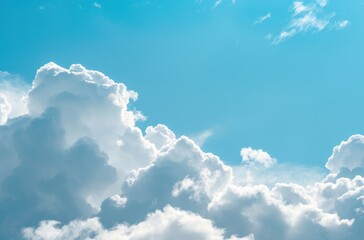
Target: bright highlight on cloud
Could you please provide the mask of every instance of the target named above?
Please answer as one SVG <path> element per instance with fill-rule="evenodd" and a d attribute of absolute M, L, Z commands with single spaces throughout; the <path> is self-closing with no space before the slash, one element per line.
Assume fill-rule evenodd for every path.
<path fill-rule="evenodd" d="M 363 136 L 354 135 L 335 148 L 326 165 L 330 173 L 323 179 L 313 183 L 274 182 L 271 186 L 253 178 L 250 182 L 240 180 L 233 167 L 227 165 L 214 154 L 205 152 L 192 140 L 184 136 L 178 137 L 165 125 L 150 126 L 144 132 L 135 125 L 140 116 L 128 108 L 129 102 L 137 100 L 137 93 L 128 89 L 125 85 L 114 81 L 98 71 L 88 70 L 78 63 L 67 69 L 49 62 L 38 70 L 32 85 L 26 95 L 26 114 L 10 117 L 11 105 L 6 94 L 9 90 L 4 87 L 0 100 L 0 115 L 2 122 L 0 129 L 0 239 L 217 239 L 244 239 L 248 240 L 295 239 L 361 239 L 363 234 L 364 201 Z M 241 152 L 243 161 L 270 167 L 279 163 L 262 149 L 243 148 Z M 279 172 L 280 175 L 289 175 L 291 170 L 287 168 Z M 243 163 L 242 168 L 249 168 Z"/>

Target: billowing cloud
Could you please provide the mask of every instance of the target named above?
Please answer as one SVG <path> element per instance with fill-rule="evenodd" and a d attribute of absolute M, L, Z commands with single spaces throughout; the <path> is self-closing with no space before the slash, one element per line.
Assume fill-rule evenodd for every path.
<path fill-rule="evenodd" d="M 223 234 L 224 231 L 213 226 L 211 220 L 205 219 L 198 215 L 177 209 L 168 205 L 162 209 L 147 215 L 146 219 L 135 225 L 125 225 L 123 224 L 117 225 L 110 229 L 105 229 L 97 218 L 92 218 L 85 221 L 76 220 L 64 226 L 60 226 L 58 221 L 42 221 L 37 229 L 27 228 L 23 230 L 26 239 L 46 239 L 50 240 L 71 239 L 83 239 L 90 238 L 102 240 L 114 239 L 129 240 L 140 240 L 149 239 L 168 240 L 172 239 L 181 240 L 187 239 L 196 240 L 220 240 L 224 239 Z M 255 240 L 249 236 L 245 238 L 240 238 L 232 237 L 231 240 Z"/>
<path fill-rule="evenodd" d="M 11 74 L 7 72 L 0 72 L 0 94 L 6 97 L 7 101 L 11 107 L 10 111 L 8 112 L 8 116 L 11 118 L 17 117 L 26 114 L 28 110 L 26 106 L 27 103 L 26 98 L 27 93 L 31 87 L 22 80 L 19 76 Z"/>
<path fill-rule="evenodd" d="M 330 172 L 327 176 L 320 179 L 310 177 L 314 170 L 298 167 L 283 166 L 262 149 L 243 148 L 241 153 L 244 164 L 238 167 L 227 166 L 218 156 L 205 152 L 192 140 L 185 136 L 177 136 L 167 126 L 160 124 L 146 128 L 145 133 L 134 124 L 139 118 L 135 112 L 128 109 L 129 102 L 137 100 L 137 94 L 99 72 L 86 69 L 78 64 L 63 68 L 51 62 L 38 70 L 30 90 L 26 95 L 26 114 L 13 117 L 9 114 L 11 103 L 5 92 L 1 97 L 1 117 L 6 116 L 0 129 L 0 239 L 239 239 L 278 239 L 282 240 L 297 239 L 349 239 L 360 240 L 363 234 L 364 205 L 363 136 L 354 135 L 335 148 L 326 165 Z M 242 177 L 241 172 L 249 172 L 250 179 Z M 297 175 L 300 181 L 294 181 L 292 175 Z M 307 11 L 296 6 L 298 12 Z M 321 6 L 325 5 L 327 1 L 320 1 Z M 250 167 L 260 165 L 264 167 Z"/>
<path fill-rule="evenodd" d="M 2 94 L 0 94 L 0 125 L 2 125 L 6 123 L 9 115 L 11 111 L 11 106 L 6 96 Z"/>
<path fill-rule="evenodd" d="M 333 150 L 333 152 L 325 166 L 333 173 L 338 173 L 341 168 L 346 168 L 352 170 L 359 167 L 364 169 L 364 136 L 360 135 L 353 135 L 346 141 L 341 142 L 340 145 L 336 146 Z"/>

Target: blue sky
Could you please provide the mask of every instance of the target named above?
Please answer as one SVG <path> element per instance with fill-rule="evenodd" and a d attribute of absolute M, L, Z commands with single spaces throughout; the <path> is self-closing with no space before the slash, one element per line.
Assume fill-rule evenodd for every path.
<path fill-rule="evenodd" d="M 364 107 L 363 103 L 364 75 L 364 0 L 182 0 L 178 1 L 146 0 L 75 0 L 33 1 L 3 0 L 0 4 L 0 239 L 57 240 L 65 239 L 132 240 L 216 240 L 362 240 L 364 221 Z"/>
<path fill-rule="evenodd" d="M 51 60 L 65 67 L 78 62 L 89 68 L 100 70 L 115 80 L 122 82 L 139 93 L 139 99 L 133 106 L 147 116 L 147 122 L 137 124 L 143 128 L 160 123 L 166 124 L 178 135 L 186 134 L 193 137 L 207 130 L 213 133 L 205 142 L 203 149 L 217 154 L 229 164 L 240 164 L 240 147 L 262 148 L 281 162 L 291 162 L 306 165 L 322 166 L 330 155 L 334 146 L 354 133 L 363 133 L 364 108 L 362 102 L 362 93 L 364 85 L 364 47 L 364 4 L 362 0 L 347 1 L 331 0 L 322 8 L 316 6 L 315 15 L 319 20 L 330 22 L 321 30 L 314 27 L 309 27 L 291 37 L 278 42 L 274 40 L 281 32 L 290 30 L 289 26 L 294 17 L 293 1 L 251 0 L 222 1 L 218 5 L 212 0 L 199 1 L 189 0 L 180 1 L 142 0 L 108 1 L 30 1 L 4 0 L 0 9 L 0 70 L 20 75 L 25 81 L 32 82 L 36 69 Z M 318 4 L 313 1 L 302 1 L 307 6 Z"/>

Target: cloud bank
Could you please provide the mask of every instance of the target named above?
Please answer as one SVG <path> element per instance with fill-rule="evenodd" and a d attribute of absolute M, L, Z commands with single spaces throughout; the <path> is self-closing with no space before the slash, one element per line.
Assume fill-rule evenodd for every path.
<path fill-rule="evenodd" d="M 144 132 L 135 125 L 141 114 L 128 109 L 129 102 L 137 100 L 137 93 L 128 89 L 125 85 L 114 81 L 98 71 L 89 70 L 78 64 L 65 68 L 49 62 L 38 70 L 31 87 L 26 91 L 25 100 L 26 111 L 13 117 L 11 113 L 15 108 L 6 93 L 15 92 L 3 87 L 0 99 L 0 192 L 0 239 L 7 239 L 244 239 L 249 240 L 281 239 L 360 239 L 363 234 L 364 199 L 363 136 L 356 134 L 336 147 L 326 165 L 330 174 L 316 181 L 303 180 L 301 184 L 288 180 L 276 181 L 273 174 L 279 174 L 272 170 L 279 163 L 266 152 L 249 148 L 242 148 L 242 160 L 260 165 L 273 175 L 270 184 L 262 182 L 258 174 L 253 174 L 249 181 L 242 179 L 236 167 L 227 166 L 218 156 L 205 152 L 192 140 L 185 136 L 177 136 L 165 125 L 150 126 Z M 244 164 L 238 168 L 258 172 L 260 167 L 251 168 L 251 164 Z M 279 175 L 290 175 L 291 168 L 281 168 Z M 24 84 L 13 85 L 11 89 L 23 89 Z"/>

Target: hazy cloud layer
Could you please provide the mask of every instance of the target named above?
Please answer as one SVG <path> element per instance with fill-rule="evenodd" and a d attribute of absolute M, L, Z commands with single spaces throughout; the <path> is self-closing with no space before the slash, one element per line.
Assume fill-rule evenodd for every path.
<path fill-rule="evenodd" d="M 26 95 L 26 113 L 13 118 L 9 113 L 13 106 L 5 90 L 0 99 L 0 115 L 2 123 L 0 129 L 0 239 L 216 239 L 281 239 L 350 239 L 359 240 L 363 234 L 364 196 L 363 135 L 354 135 L 336 147 L 326 165 L 330 173 L 325 178 L 309 177 L 294 181 L 292 175 L 310 176 L 307 172 L 316 172 L 297 166 L 283 166 L 262 149 L 243 148 L 241 153 L 244 164 L 240 166 L 227 166 L 215 154 L 203 152 L 194 141 L 184 136 L 177 136 L 166 125 L 149 126 L 144 133 L 135 124 L 141 114 L 128 109 L 129 102 L 137 100 L 137 94 L 127 89 L 124 84 L 115 82 L 100 72 L 89 70 L 78 64 L 67 69 L 50 62 L 38 70 L 30 90 Z M 305 11 L 302 6 L 297 6 L 297 12 Z M 325 1 L 316 4 L 326 5 Z"/>

